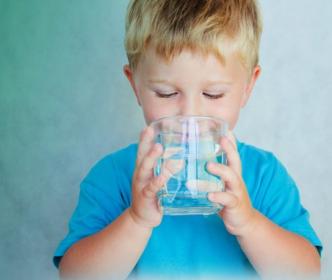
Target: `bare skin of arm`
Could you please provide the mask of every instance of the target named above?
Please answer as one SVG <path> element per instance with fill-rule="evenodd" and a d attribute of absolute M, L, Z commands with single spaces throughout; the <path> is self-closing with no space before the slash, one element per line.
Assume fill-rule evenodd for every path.
<path fill-rule="evenodd" d="M 255 211 L 251 227 L 244 231 L 243 234 L 236 236 L 243 250 L 260 275 L 265 276 L 282 276 L 282 275 L 291 277 L 310 276 L 317 276 L 320 272 L 320 257 L 315 247 L 309 243 L 306 239 L 298 235 L 285 230 L 272 222 L 257 211 Z"/>
<path fill-rule="evenodd" d="M 282 276 L 283 279 L 289 277 L 308 277 L 320 275 L 320 257 L 315 247 L 308 242 L 305 238 L 284 229 L 275 224 L 252 207 L 242 176 L 241 161 L 238 153 L 234 135 L 230 132 L 228 137 L 222 139 L 221 144 L 227 155 L 228 165 L 214 164 L 210 164 L 208 168 L 210 172 L 223 178 L 226 184 L 226 188 L 225 192 L 217 192 L 209 194 L 210 200 L 224 205 L 224 207 L 219 214 L 223 220 L 229 233 L 236 236 L 239 243 L 242 249 L 259 274 L 264 277 Z"/>
<path fill-rule="evenodd" d="M 132 186 L 132 205 L 126 210 L 114 221 L 98 233 L 85 238 L 77 242 L 66 252 L 61 261 L 59 267 L 60 275 L 62 278 L 73 277 L 82 277 L 85 279 L 98 279 L 102 278 L 113 279 L 124 279 L 129 275 L 143 252 L 152 232 L 153 228 L 160 224 L 162 217 L 162 213 L 159 208 L 156 194 L 159 190 L 169 178 L 167 174 L 162 174 L 157 177 L 153 177 L 153 167 L 157 159 L 163 152 L 161 145 L 153 143 L 153 130 L 148 126 L 141 134 Z"/>
<path fill-rule="evenodd" d="M 79 276 L 82 275 L 87 278 L 100 277 L 108 277 L 112 279 L 125 279 L 134 267 L 142 253 L 152 232 L 152 228 L 146 227 L 136 223 L 130 213 L 130 209 L 128 209 L 111 224 L 98 233 L 83 239 L 72 246 L 63 257 L 59 267 L 61 277 Z"/>

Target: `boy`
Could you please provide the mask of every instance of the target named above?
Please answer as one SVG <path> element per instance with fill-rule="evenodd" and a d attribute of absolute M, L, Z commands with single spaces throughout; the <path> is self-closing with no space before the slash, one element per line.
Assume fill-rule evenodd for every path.
<path fill-rule="evenodd" d="M 106 157 L 94 166 L 82 183 L 78 205 L 70 222 L 70 232 L 60 245 L 55 254 L 54 260 L 62 276 L 107 277 L 114 279 L 123 279 L 129 275 L 134 277 L 219 278 L 226 276 L 269 276 L 274 275 L 290 276 L 317 275 L 320 270 L 320 242 L 309 223 L 307 211 L 301 206 L 297 187 L 279 161 L 270 153 L 237 141 L 232 132 L 237 122 L 241 108 L 245 106 L 260 72 L 258 64 L 258 54 L 261 26 L 257 3 L 253 0 L 182 0 L 134 0 L 129 5 L 126 26 L 126 48 L 129 64 L 124 67 L 124 72 L 131 84 L 148 126 L 143 131 L 138 145 L 131 145 Z M 226 191 L 209 193 L 209 199 L 224 206 L 219 215 L 203 216 L 163 216 L 155 195 L 167 180 L 166 176 L 153 177 L 153 166 L 163 152 L 161 146 L 153 143 L 153 132 L 149 124 L 158 118 L 175 115 L 208 115 L 222 118 L 228 122 L 230 129 L 228 136 L 222 139 L 221 144 L 227 155 L 228 165 L 208 164 L 208 170 L 226 181 Z"/>

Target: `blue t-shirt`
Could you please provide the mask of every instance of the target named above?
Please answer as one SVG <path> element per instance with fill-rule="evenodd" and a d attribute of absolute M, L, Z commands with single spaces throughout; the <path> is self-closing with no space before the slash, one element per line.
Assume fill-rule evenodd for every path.
<path fill-rule="evenodd" d="M 178 278 L 186 277 L 191 275 L 202 278 L 225 275 L 255 275 L 255 271 L 240 247 L 236 238 L 227 232 L 221 218 L 217 214 L 206 216 L 164 216 L 160 225 L 154 229 L 151 237 L 142 255 L 131 274 L 136 277 L 150 275 L 165 275 Z M 80 239 L 98 232 L 111 223 L 131 204 L 131 184 L 136 160 L 137 144 L 133 144 L 109 155 L 98 162 L 91 170 L 81 184 L 78 204 L 69 223 L 69 233 L 60 244 L 56 251 L 53 259 L 56 267 L 68 248 Z M 321 243 L 310 224 L 308 212 L 302 207 L 297 187 L 283 166 L 273 154 L 243 143 L 237 142 L 242 165 L 242 174 L 253 206 L 273 222 L 288 230 L 304 237 L 320 251 Z"/>

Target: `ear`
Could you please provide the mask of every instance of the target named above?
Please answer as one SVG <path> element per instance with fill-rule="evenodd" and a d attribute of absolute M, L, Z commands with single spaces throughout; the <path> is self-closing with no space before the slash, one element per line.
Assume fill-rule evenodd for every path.
<path fill-rule="evenodd" d="M 137 89 L 135 84 L 133 72 L 129 65 L 124 65 L 123 70 L 123 71 L 129 82 L 131 86 L 136 97 L 138 103 L 140 107 L 141 105 L 141 104 Z"/>
<path fill-rule="evenodd" d="M 242 109 L 246 105 L 248 101 L 250 96 L 251 96 L 254 86 L 261 72 L 261 68 L 258 64 L 254 69 L 248 83 L 246 87 L 245 92 L 242 98 L 241 105 Z"/>

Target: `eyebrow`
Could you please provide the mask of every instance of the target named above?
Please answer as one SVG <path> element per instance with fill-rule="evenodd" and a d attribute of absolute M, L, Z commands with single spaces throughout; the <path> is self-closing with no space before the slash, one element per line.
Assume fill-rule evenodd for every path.
<path fill-rule="evenodd" d="M 211 81 L 207 81 L 206 84 L 207 86 L 220 85 L 229 85 L 233 84 L 232 82 L 228 81 L 212 80 Z M 166 84 L 171 85 L 173 84 L 169 81 L 167 80 L 160 80 L 156 79 L 158 80 L 148 80 L 149 83 Z"/>
<path fill-rule="evenodd" d="M 171 85 L 172 83 L 170 81 L 166 80 L 148 80 L 149 83 L 154 83 L 163 84 L 167 84 Z"/>
<path fill-rule="evenodd" d="M 230 81 L 214 80 L 209 80 L 211 81 L 207 81 L 206 84 L 206 85 L 210 86 L 217 85 L 231 85 L 234 83 Z"/>

